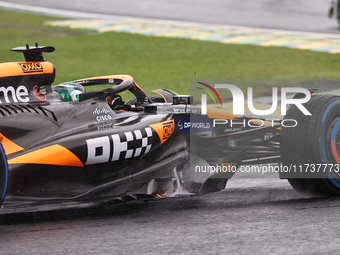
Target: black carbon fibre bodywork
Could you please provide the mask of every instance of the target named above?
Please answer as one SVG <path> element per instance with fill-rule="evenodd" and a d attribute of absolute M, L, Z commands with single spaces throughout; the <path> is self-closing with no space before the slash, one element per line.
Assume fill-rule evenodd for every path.
<path fill-rule="evenodd" d="M 0 67 L 0 101 L 1 181 L 0 185 L 3 203 L 2 213 L 25 211 L 47 210 L 59 208 L 84 207 L 107 203 L 125 202 L 130 200 L 147 199 L 201 194 L 223 190 L 232 172 L 220 178 L 212 179 L 210 174 L 192 175 L 190 168 L 190 159 L 207 164 L 235 162 L 239 165 L 244 158 L 243 140 L 249 132 L 245 131 L 241 138 L 234 139 L 233 134 L 193 134 L 176 131 L 176 119 L 193 117 L 208 118 L 200 115 L 200 108 L 187 104 L 172 104 L 171 96 L 177 94 L 168 90 L 156 90 L 162 97 L 155 101 L 140 89 L 131 76 L 123 75 L 96 77 L 72 81 L 73 87 L 102 84 L 111 84 L 112 87 L 103 90 L 80 93 L 78 98 L 72 101 L 66 101 L 57 90 L 63 86 L 50 86 L 54 79 L 55 70 L 52 64 L 44 61 L 39 54 L 43 52 L 51 52 L 51 47 L 28 47 L 15 49 L 20 52 L 24 52 L 27 62 L 23 63 L 7 63 Z M 132 92 L 136 99 L 128 103 L 111 104 L 112 97 L 125 90 Z M 257 136 L 261 138 L 266 131 L 259 130 Z M 30 57 L 33 51 L 38 51 L 38 56 Z M 240 141 L 240 147 L 235 146 L 235 141 Z M 203 143 L 208 145 L 204 148 L 198 145 Z M 210 143 L 205 143 L 204 139 L 209 139 Z"/>

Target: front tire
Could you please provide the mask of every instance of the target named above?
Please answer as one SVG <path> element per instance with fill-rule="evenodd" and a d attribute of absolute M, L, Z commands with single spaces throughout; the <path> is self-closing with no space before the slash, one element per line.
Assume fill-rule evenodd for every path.
<path fill-rule="evenodd" d="M 283 166 L 288 167 L 285 169 L 291 169 L 289 172 L 281 173 L 281 178 L 287 178 L 293 188 L 302 193 L 325 196 L 340 196 L 340 171 L 339 167 L 340 163 L 340 97 L 338 96 L 324 94 L 313 96 L 310 101 L 303 105 L 312 115 L 306 116 L 294 105 L 288 109 L 285 119 L 295 119 L 298 123 L 296 127 L 281 127 L 280 143 L 281 157 Z"/>

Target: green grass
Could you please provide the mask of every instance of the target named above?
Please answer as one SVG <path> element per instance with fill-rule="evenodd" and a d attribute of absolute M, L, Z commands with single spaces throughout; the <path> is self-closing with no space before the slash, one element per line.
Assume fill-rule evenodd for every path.
<path fill-rule="evenodd" d="M 289 77 L 298 78 L 340 78 L 340 55 L 276 47 L 261 47 L 257 46 L 224 44 L 183 39 L 154 37 L 147 37 L 139 35 L 111 32 L 101 34 L 90 31 L 51 27 L 43 24 L 48 20 L 56 20 L 60 18 L 0 10 L 0 62 L 15 61 L 23 61 L 23 55 L 8 51 L 11 48 L 28 44 L 33 45 L 37 42 L 41 45 L 50 45 L 56 48 L 55 53 L 45 54 L 45 58 L 56 66 L 57 74 L 55 84 L 76 79 L 100 75 L 119 74 L 129 74 L 133 76 L 138 84 L 148 93 L 153 89 L 162 88 L 167 88 L 183 94 L 188 94 L 190 90 L 190 78 L 201 77 L 222 78 L 226 77 L 243 78 L 285 78 Z M 263 86 L 255 91 L 255 96 L 263 95 L 268 93 L 267 86 Z"/>

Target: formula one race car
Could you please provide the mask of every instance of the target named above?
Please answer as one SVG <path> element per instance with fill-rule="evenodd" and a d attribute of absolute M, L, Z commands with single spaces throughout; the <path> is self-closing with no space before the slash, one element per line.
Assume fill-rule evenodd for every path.
<path fill-rule="evenodd" d="M 242 164 L 267 163 L 280 162 L 280 154 L 285 165 L 320 164 L 340 164 L 339 150 L 340 132 L 340 98 L 327 95 L 315 96 L 305 106 L 313 112 L 311 119 L 301 115 L 296 106 L 290 107 L 287 119 L 298 118 L 301 125 L 293 129 L 282 127 L 278 124 L 250 129 L 242 126 L 241 130 L 226 132 L 226 125 L 206 130 L 207 125 L 212 126 L 211 116 L 201 115 L 201 108 L 194 106 L 192 96 L 180 95 L 172 91 L 163 89 L 155 90 L 158 96 L 148 96 L 129 75 L 115 75 L 87 78 L 52 86 L 55 76 L 55 69 L 53 64 L 44 60 L 42 53 L 55 51 L 53 47 L 28 46 L 11 49 L 24 54 L 26 62 L 13 62 L 0 64 L 0 200 L 2 207 L 0 213 L 57 209 L 58 208 L 85 207 L 108 203 L 119 203 L 134 200 L 144 200 L 178 196 L 198 195 L 222 190 L 235 171 L 230 171 L 230 167 L 236 168 Z M 294 188 L 319 194 L 336 195 L 340 193 L 340 186 L 333 171 L 314 179 L 298 175 L 287 176 Z M 86 92 L 84 86 L 105 84 L 113 85 L 106 89 Z M 228 170 L 217 173 L 201 170 L 212 166 L 225 166 Z M 135 97 L 124 102 L 119 94 L 124 91 L 130 91 Z M 281 132 L 281 152 L 278 146 Z M 197 165 L 201 171 L 197 174 Z"/>

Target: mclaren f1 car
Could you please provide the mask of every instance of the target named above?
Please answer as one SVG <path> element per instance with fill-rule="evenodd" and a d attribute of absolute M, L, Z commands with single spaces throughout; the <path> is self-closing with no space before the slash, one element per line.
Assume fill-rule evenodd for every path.
<path fill-rule="evenodd" d="M 85 207 L 108 203 L 119 203 L 134 200 L 145 200 L 169 197 L 198 195 L 223 190 L 235 171 L 229 171 L 231 166 L 238 167 L 245 164 L 281 162 L 285 165 L 318 164 L 340 164 L 339 148 L 340 140 L 340 100 L 337 96 L 322 95 L 316 96 L 305 106 L 313 112 L 311 119 L 303 116 L 293 106 L 288 110 L 287 118 L 298 118 L 301 125 L 293 129 L 281 127 L 280 124 L 252 129 L 228 130 L 224 125 L 206 130 L 207 125 L 211 126 L 211 115 L 201 115 L 201 108 L 193 105 L 193 97 L 164 89 L 155 90 L 156 96 L 148 96 L 129 75 L 112 75 L 81 79 L 52 86 L 55 78 L 55 66 L 44 59 L 43 53 L 53 52 L 55 48 L 48 46 L 14 47 L 11 51 L 24 53 L 25 62 L 0 63 L 0 194 L 1 212 L 46 210 L 60 208 Z M 294 188 L 301 191 L 306 190 L 319 194 L 339 195 L 340 185 L 337 180 L 336 171 L 316 178 L 305 178 L 298 175 L 281 177 L 288 178 Z M 198 165 L 202 167 L 219 166 L 229 166 L 229 170 L 217 173 L 194 169 Z M 86 86 L 111 85 L 107 89 L 86 91 Z M 133 98 L 125 102 L 119 94 L 127 90 L 133 94 Z"/>

